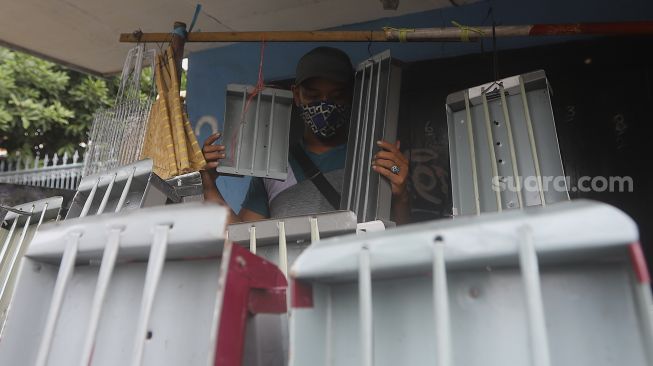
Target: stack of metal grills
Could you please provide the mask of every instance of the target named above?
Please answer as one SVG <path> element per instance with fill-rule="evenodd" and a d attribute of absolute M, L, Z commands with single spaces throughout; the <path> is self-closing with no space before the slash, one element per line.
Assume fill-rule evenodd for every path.
<path fill-rule="evenodd" d="M 115 104 L 112 108 L 96 111 L 90 133 L 86 159 L 84 163 L 83 176 L 105 172 L 136 161 L 140 159 L 142 145 L 153 100 L 156 96 L 153 77 L 146 93 L 141 92 L 141 78 L 144 67 L 154 65 L 155 55 L 155 50 L 146 50 L 143 43 L 129 51 L 122 71 L 120 85 Z"/>

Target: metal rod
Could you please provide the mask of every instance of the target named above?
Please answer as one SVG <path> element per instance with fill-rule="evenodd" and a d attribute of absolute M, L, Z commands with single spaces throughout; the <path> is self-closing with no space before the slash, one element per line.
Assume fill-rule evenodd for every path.
<path fill-rule="evenodd" d="M 97 215 L 99 215 L 103 213 L 107 204 L 110 195 L 117 176 L 117 172 L 116 174 L 115 172 L 106 190 L 102 200 L 99 209 L 98 207 Z"/>
<path fill-rule="evenodd" d="M 444 243 L 441 241 L 436 241 L 433 246 L 433 287 L 435 328 L 436 340 L 436 352 L 437 366 L 450 366 L 452 352 L 451 343 L 450 319 L 448 290 L 445 259 L 444 258 Z"/>
<path fill-rule="evenodd" d="M 251 149 L 251 162 L 250 171 L 253 175 L 254 169 L 256 158 L 257 143 L 258 137 L 258 132 L 259 116 L 261 101 L 261 92 L 258 92 L 257 97 L 254 124 L 253 141 Z"/>
<path fill-rule="evenodd" d="M 646 267 L 646 260 L 640 244 L 640 242 L 630 244 L 630 255 L 632 264 L 632 268 L 630 276 L 633 284 L 634 295 L 637 309 L 638 321 L 641 326 L 643 344 L 650 345 L 646 349 L 646 358 L 649 364 L 653 364 L 653 347 L 649 347 L 653 344 L 653 310 L 653 300 L 651 290 L 651 283 L 650 276 Z"/>
<path fill-rule="evenodd" d="M 411 29 L 399 29 L 387 28 L 383 31 L 364 30 L 360 31 L 273 31 L 251 32 L 192 32 L 187 35 L 186 42 L 339 42 L 384 42 L 447 41 L 464 42 L 493 37 L 493 28 L 488 26 L 460 26 L 454 27 Z M 580 23 L 564 24 L 543 24 L 504 26 L 496 26 L 494 30 L 496 37 L 571 35 L 653 35 L 653 22 L 647 21 L 641 22 Z M 171 42 L 173 36 L 171 32 L 163 33 L 143 33 L 138 31 L 131 33 L 124 33 L 120 35 L 120 42 Z"/>
<path fill-rule="evenodd" d="M 61 308 L 68 283 L 73 275 L 78 246 L 81 235 L 80 233 L 71 233 L 68 238 L 61 262 L 56 281 L 50 306 L 43 331 L 35 365 L 38 366 L 45 366 L 49 355 L 57 322 L 59 317 Z"/>
<path fill-rule="evenodd" d="M 363 98 L 363 91 L 365 80 L 365 76 L 367 68 L 365 67 L 360 71 L 361 75 L 361 79 L 359 96 L 357 116 L 355 124 L 356 128 L 355 129 L 354 145 L 351 152 L 352 158 L 353 171 L 356 172 L 361 169 L 356 169 L 358 161 L 359 148 L 358 144 L 359 140 L 360 129 Z M 354 174 L 348 178 L 349 187 L 347 191 L 348 192 L 347 201 L 347 208 L 352 208 L 352 198 L 356 199 L 356 194 L 358 194 L 354 191 L 354 187 L 356 180 L 356 174 Z M 346 154 L 350 154 L 349 150 Z"/>
<path fill-rule="evenodd" d="M 279 266 L 285 277 L 287 277 L 288 269 L 288 263 L 287 248 L 285 228 L 285 224 L 283 221 L 279 221 L 277 225 L 278 226 L 279 244 Z"/>
<path fill-rule="evenodd" d="M 332 293 L 331 286 L 327 285 L 325 291 L 326 291 L 326 295 L 325 336 L 325 366 L 333 366 L 333 314 Z"/>
<path fill-rule="evenodd" d="M 487 137 L 488 148 L 490 156 L 493 178 L 498 178 L 498 171 L 496 158 L 495 151 L 493 145 L 493 137 L 491 129 L 490 117 L 488 105 L 486 95 L 486 91 L 482 89 L 481 96 L 483 105 Z M 500 191 L 499 189 L 493 189 L 495 192 L 497 208 L 498 213 L 502 211 L 502 205 Z"/>
<path fill-rule="evenodd" d="M 120 86 L 117 95 L 116 101 L 122 99 L 122 95 L 125 89 L 125 86 L 129 77 L 129 73 L 131 69 L 132 62 L 134 57 L 134 53 L 136 52 L 136 48 L 133 48 L 128 51 L 122 71 L 120 81 Z"/>
<path fill-rule="evenodd" d="M 540 282 L 540 278 L 537 255 L 533 241 L 532 228 L 525 226 L 519 229 L 519 252 L 520 266 L 524 287 L 526 299 L 530 341 L 532 366 L 551 366 L 547 331 Z"/>
<path fill-rule="evenodd" d="M 239 125 L 238 140 L 238 144 L 234 151 L 236 152 L 235 169 L 237 173 L 240 167 L 239 167 L 241 148 L 242 146 L 243 132 L 246 119 L 246 115 L 245 115 L 248 110 L 246 109 L 247 105 L 247 87 L 243 92 L 243 108 L 241 112 L 241 120 Z"/>
<path fill-rule="evenodd" d="M 365 177 L 365 186 L 364 190 L 365 194 L 364 197 L 362 216 L 363 221 L 369 221 L 368 219 L 369 191 L 371 176 L 371 164 L 375 143 L 375 132 L 376 128 L 378 107 L 380 89 L 381 71 L 381 63 L 380 61 L 376 70 L 377 74 L 376 75 L 375 94 L 374 98 L 372 120 L 369 126 L 370 130 L 367 134 L 369 138 L 368 146 L 369 148 L 369 153 L 364 157 L 368 158 L 367 162 L 368 166 L 366 170 L 367 173 Z"/>
<path fill-rule="evenodd" d="M 129 95 L 127 93 L 123 100 L 122 100 L 116 104 L 116 108 L 111 112 L 112 119 L 112 123 L 108 126 L 109 140 L 107 147 L 104 150 L 104 157 L 101 162 L 106 164 L 100 171 L 114 168 L 116 164 L 115 163 L 117 152 L 118 144 L 122 139 L 125 122 L 129 115 L 132 104 L 128 99 Z"/>
<path fill-rule="evenodd" d="M 154 230 L 154 236 L 150 252 L 140 310 L 136 328 L 136 334 L 132 356 L 131 366 L 140 366 L 142 361 L 144 350 L 145 341 L 147 336 L 147 330 L 154 300 L 165 261 L 167 245 L 168 234 L 170 227 L 167 225 L 157 225 Z"/>
<path fill-rule="evenodd" d="M 253 252 L 251 253 L 256 254 L 257 245 L 256 240 L 256 227 L 254 226 L 250 226 L 250 228 L 248 229 L 250 236 L 250 252 Z"/>
<path fill-rule="evenodd" d="M 79 217 L 85 217 L 88 213 L 92 204 L 95 195 L 101 178 L 98 178 L 92 188 L 86 200 L 82 210 Z"/>
<path fill-rule="evenodd" d="M 478 173 L 477 169 L 475 147 L 474 142 L 473 129 L 473 125 L 471 115 L 471 110 L 468 91 L 463 92 L 464 93 L 467 123 L 467 133 L 470 156 L 472 168 L 472 172 L 474 195 L 474 199 L 475 205 L 476 215 L 480 215 L 480 202 L 478 182 Z"/>
<path fill-rule="evenodd" d="M 534 136 L 532 121 L 530 115 L 529 105 L 528 105 L 526 92 L 522 76 L 519 76 L 519 82 L 521 97 L 524 109 L 525 116 L 529 139 L 535 170 L 537 184 L 542 206 L 546 206 L 546 202 L 542 185 L 542 179 L 539 160 L 537 152 L 536 142 Z"/>
<path fill-rule="evenodd" d="M 318 225 L 318 221 L 317 217 L 310 217 L 309 220 L 310 226 L 311 242 L 312 244 L 317 243 L 320 239 L 319 229 Z"/>
<path fill-rule="evenodd" d="M 266 165 L 266 175 L 269 175 L 270 169 L 271 150 L 273 133 L 274 131 L 273 127 L 274 125 L 274 116 L 275 98 L 276 94 L 273 88 L 272 91 L 271 104 L 270 117 L 268 123 L 268 138 L 267 142 Z"/>
<path fill-rule="evenodd" d="M 135 161 L 140 160 L 145 138 L 146 131 L 150 116 L 152 108 L 152 104 L 149 100 L 145 105 L 142 118 L 143 122 L 139 124 L 139 128 L 137 136 L 137 140 L 135 145 L 136 147 L 132 160 Z M 154 96 L 150 96 L 150 100 L 155 98 Z M 152 83 L 153 89 L 156 83 Z"/>
<path fill-rule="evenodd" d="M 36 227 L 36 232 L 39 229 L 44 219 L 45 215 L 47 211 L 47 207 L 49 206 L 49 202 L 45 202 L 44 206 L 41 213 L 39 220 Z"/>
<path fill-rule="evenodd" d="M 366 134 L 369 121 L 369 109 L 372 86 L 372 78 L 374 74 L 374 65 L 371 61 L 369 64 L 370 70 L 370 81 L 367 88 L 367 94 L 366 101 L 364 106 L 365 110 L 361 132 Z M 366 159 L 367 157 L 365 149 L 366 144 L 362 143 L 360 147 L 360 155 L 358 161 L 358 167 L 357 171 L 362 175 L 358 178 L 362 180 L 366 171 L 371 169 L 370 161 Z M 362 184 L 357 184 L 356 195 L 354 208 L 360 221 L 365 221 L 360 215 L 361 209 L 360 211 L 362 188 Z M 364 68 L 368 68 L 367 64 Z"/>
<path fill-rule="evenodd" d="M 122 208 L 126 200 L 134 175 L 135 175 L 136 167 L 133 167 L 133 169 L 129 176 L 121 194 L 121 196 L 115 210 L 116 213 L 120 211 Z"/>
<path fill-rule="evenodd" d="M 125 109 L 119 107 L 124 104 L 118 100 L 114 109 L 107 111 L 106 122 L 103 123 L 103 127 L 101 131 L 101 135 L 97 138 L 101 141 L 100 150 L 99 148 L 95 169 L 94 167 L 93 173 L 99 172 L 102 169 L 108 169 L 108 167 L 110 156 L 110 149 L 115 143 L 114 135 L 120 127 L 120 118 Z"/>
<path fill-rule="evenodd" d="M 226 285 L 226 279 L 229 268 L 229 264 L 231 259 L 233 244 L 229 239 L 229 232 L 225 230 L 224 245 L 221 260 L 219 265 L 218 286 L 215 287 L 214 300 L 211 315 L 210 333 L 206 344 L 213 345 L 217 345 L 220 322 L 222 315 L 223 306 L 225 302 L 224 290 Z M 206 356 L 204 366 L 216 366 L 216 357 L 217 347 L 208 347 L 207 358 Z M 294 317 L 291 317 L 289 320 L 292 324 Z"/>
<path fill-rule="evenodd" d="M 502 104 L 502 108 L 507 131 L 510 154 L 511 156 L 512 168 L 515 181 L 515 185 L 517 192 L 519 208 L 523 208 L 524 206 L 522 193 L 521 188 L 521 184 L 514 141 L 512 131 L 510 118 L 507 104 L 507 100 L 505 96 L 505 90 L 502 83 L 499 84 L 500 93 Z"/>
<path fill-rule="evenodd" d="M 94 156 L 95 152 L 97 149 L 97 137 L 100 129 L 100 125 L 99 121 L 102 120 L 106 112 L 105 110 L 100 110 L 95 112 L 89 134 L 88 148 L 87 151 L 89 154 L 89 156 Z M 91 158 L 85 160 L 83 166 L 82 173 L 86 175 L 91 174 Z"/>
<path fill-rule="evenodd" d="M 369 249 L 365 244 L 361 249 L 359 256 L 359 300 L 361 347 L 361 352 L 362 366 L 374 366 L 374 361 L 373 327 L 372 288 L 371 278 L 370 257 Z"/>
<path fill-rule="evenodd" d="M 2 286 L 0 289 L 0 300 L 4 297 L 10 281 L 15 265 L 19 260 L 20 253 L 22 249 L 22 245 L 25 239 L 28 228 L 31 221 L 31 216 L 34 211 L 35 207 L 33 204 L 28 215 L 26 215 L 26 221 L 21 232 L 18 242 L 14 246 L 13 252 L 8 262 L 3 264 L 3 270 L 6 270 L 3 274 L 2 282 Z M 17 222 L 20 217 L 16 215 L 15 222 Z"/>
<path fill-rule="evenodd" d="M 124 129 L 122 132 L 123 138 L 120 142 L 120 148 L 117 161 L 117 165 L 124 165 L 130 163 L 133 156 L 133 152 L 136 147 L 135 144 L 141 120 L 144 104 L 137 100 L 132 100 L 130 104 L 132 109 L 130 111 L 127 115 L 125 120 Z M 142 58 L 138 61 L 142 63 Z"/>
<path fill-rule="evenodd" d="M 132 91 L 136 90 L 140 91 L 140 80 L 143 62 L 143 58 L 145 49 L 145 44 L 140 42 L 137 46 L 137 53 L 133 76 L 133 87 Z"/>
<path fill-rule="evenodd" d="M 104 300 L 113 271 L 119 249 L 120 237 L 122 229 L 110 229 L 108 240 L 103 255 L 96 286 L 92 302 L 91 311 L 87 328 L 84 339 L 84 344 L 82 350 L 82 355 L 79 366 L 87 366 L 91 364 L 91 358 L 101 312 L 104 302 Z"/>
<path fill-rule="evenodd" d="M 0 250 L 0 265 L 1 265 L 5 257 L 12 239 L 15 229 L 16 228 L 19 216 L 17 216 L 12 224 L 8 234 L 1 249 Z"/>
<path fill-rule="evenodd" d="M 651 293 L 651 283 L 636 283 L 634 288 L 636 301 L 638 304 L 640 320 L 645 335 L 644 338 L 644 343 L 649 345 L 646 349 L 646 357 L 649 364 L 653 364 L 653 348 L 649 346 L 653 343 L 653 312 L 650 310 L 653 309 L 653 301 Z"/>
<path fill-rule="evenodd" d="M 98 171 L 110 169 L 114 167 L 117 154 L 118 143 L 122 140 L 122 132 L 124 129 L 125 121 L 129 115 L 129 109 L 131 108 L 131 104 L 128 99 L 127 101 L 128 95 L 124 99 L 117 102 L 114 109 L 110 111 L 110 122 L 106 123 L 105 132 L 107 134 L 107 138 L 102 140 L 107 141 L 106 146 L 101 152 L 99 163 L 106 165 L 98 167 Z"/>

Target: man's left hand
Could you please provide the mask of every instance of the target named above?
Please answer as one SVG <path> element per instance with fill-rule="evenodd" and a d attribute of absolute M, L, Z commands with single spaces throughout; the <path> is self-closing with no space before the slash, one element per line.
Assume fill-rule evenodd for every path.
<path fill-rule="evenodd" d="M 378 141 L 377 144 L 383 150 L 376 153 L 373 158 L 372 165 L 373 170 L 385 177 L 391 182 L 392 192 L 393 196 L 397 197 L 406 194 L 406 185 L 409 167 L 409 163 L 405 156 L 400 151 L 400 141 L 398 141 L 394 144 L 384 141 Z M 392 171 L 393 167 L 396 167 L 394 172 Z"/>

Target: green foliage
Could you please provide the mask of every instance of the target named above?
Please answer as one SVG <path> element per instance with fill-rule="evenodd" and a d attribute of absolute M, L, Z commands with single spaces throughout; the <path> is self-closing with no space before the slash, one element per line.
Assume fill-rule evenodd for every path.
<path fill-rule="evenodd" d="M 0 47 L 0 147 L 7 149 L 11 156 L 18 155 L 32 157 L 36 154 L 72 153 L 77 149 L 81 152 L 80 143 L 86 143 L 93 119 L 93 115 L 97 109 L 111 107 L 115 100 L 119 86 L 119 77 L 99 78 L 80 73 L 32 56 Z M 150 94 L 153 81 L 152 68 L 144 68 L 141 75 L 141 98 L 146 99 Z M 182 76 L 182 90 L 186 89 L 186 72 Z"/>
<path fill-rule="evenodd" d="M 113 99 L 115 82 L 90 76 L 66 69 L 53 63 L 22 53 L 0 48 L 0 146 L 8 150 L 11 155 L 32 156 L 38 152 L 50 154 L 67 152 L 71 153 L 87 140 L 87 134 L 96 109 L 111 106 Z"/>

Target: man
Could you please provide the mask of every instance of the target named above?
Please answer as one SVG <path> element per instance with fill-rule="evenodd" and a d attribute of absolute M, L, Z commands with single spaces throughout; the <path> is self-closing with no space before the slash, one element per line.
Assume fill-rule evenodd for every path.
<path fill-rule="evenodd" d="M 354 72 L 350 59 L 343 51 L 328 47 L 318 47 L 304 55 L 297 64 L 295 84 L 292 88 L 296 107 L 300 108 L 305 127 L 299 146 L 293 146 L 289 158 L 288 178 L 284 181 L 255 177 L 251 181 L 247 195 L 238 214 L 230 210 L 229 223 L 319 213 L 339 209 L 329 202 L 324 185 L 305 176 L 307 157 L 336 191 L 342 192 L 346 154 L 346 145 L 353 90 Z M 399 141 L 395 144 L 378 141 L 379 150 L 371 163 L 374 171 L 391 181 L 393 200 L 392 206 L 393 218 L 398 224 L 408 222 L 408 197 L 406 188 L 408 161 L 399 151 Z M 215 184 L 218 174 L 215 169 L 225 156 L 225 146 L 213 144 L 221 137 L 219 133 L 210 136 L 204 143 L 203 152 L 207 164 L 201 172 L 205 199 L 227 206 Z"/>

